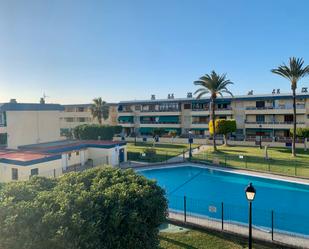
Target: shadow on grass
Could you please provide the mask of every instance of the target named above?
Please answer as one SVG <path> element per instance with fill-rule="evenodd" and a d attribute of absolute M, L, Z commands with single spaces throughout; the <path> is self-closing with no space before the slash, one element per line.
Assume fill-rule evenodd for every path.
<path fill-rule="evenodd" d="M 173 246 L 178 246 L 184 249 L 198 249 L 198 248 L 187 244 L 176 240 L 174 239 L 164 237 L 159 235 L 159 239 L 162 241 L 165 241 L 169 243 L 175 245 Z M 162 249 L 164 248 L 160 247 L 158 248 Z"/>

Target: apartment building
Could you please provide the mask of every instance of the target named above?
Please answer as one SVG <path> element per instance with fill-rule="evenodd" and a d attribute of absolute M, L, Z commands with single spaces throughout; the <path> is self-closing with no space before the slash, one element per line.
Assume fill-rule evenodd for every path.
<path fill-rule="evenodd" d="M 134 132 L 139 135 L 144 136 L 151 135 L 154 128 L 165 128 L 166 135 L 170 130 L 176 130 L 180 136 L 186 136 L 190 130 L 195 136 L 204 137 L 209 135 L 208 128 L 208 123 L 210 119 L 210 98 L 194 99 L 192 93 L 188 93 L 186 98 L 174 98 L 173 94 L 169 94 L 168 99 L 157 99 L 153 96 L 148 100 L 123 101 L 118 104 L 118 123 L 123 126 L 124 132 L 128 135 Z M 231 136 L 235 139 L 255 140 L 258 135 L 264 139 L 280 141 L 288 139 L 293 121 L 293 111 L 292 94 L 280 94 L 279 91 L 274 91 L 270 94 L 255 95 L 251 94 L 231 97 L 218 97 L 215 104 L 216 114 L 216 118 L 231 119 L 235 119 L 237 123 L 237 131 Z M 297 115 L 296 119 L 298 127 L 309 127 L 309 95 L 304 88 L 302 92 L 298 93 L 296 104 L 297 110 Z"/>
<path fill-rule="evenodd" d="M 91 113 L 91 104 L 74 104 L 70 105 L 63 105 L 63 110 L 60 114 L 60 124 L 61 136 L 65 136 L 71 132 L 73 128 L 74 128 L 79 125 L 86 124 L 97 124 L 99 123 L 97 119 L 94 119 Z M 117 120 L 118 115 L 117 112 L 117 104 L 110 103 L 109 106 L 109 118 L 106 120 L 102 119 L 102 124 L 105 125 L 117 125 L 118 121 Z"/>
<path fill-rule="evenodd" d="M 22 145 L 40 143 L 54 141 L 60 139 L 60 113 L 63 109 L 62 105 L 56 104 L 23 103 L 17 103 L 14 99 L 7 103 L 0 104 L 0 147 L 4 147 L 14 149 Z"/>

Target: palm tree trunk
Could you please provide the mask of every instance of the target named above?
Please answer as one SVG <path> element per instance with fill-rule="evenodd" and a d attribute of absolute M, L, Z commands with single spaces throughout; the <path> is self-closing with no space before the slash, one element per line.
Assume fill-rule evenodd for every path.
<path fill-rule="evenodd" d="M 296 157 L 296 121 L 297 123 L 296 118 L 296 92 L 294 87 L 292 88 L 293 92 L 293 133 L 292 150 L 292 156 Z"/>
<path fill-rule="evenodd" d="M 215 105 L 214 98 L 212 98 L 211 101 L 211 105 L 212 117 L 211 117 L 213 125 L 213 149 L 216 150 L 217 150 L 216 143 L 216 136 L 215 121 Z"/>

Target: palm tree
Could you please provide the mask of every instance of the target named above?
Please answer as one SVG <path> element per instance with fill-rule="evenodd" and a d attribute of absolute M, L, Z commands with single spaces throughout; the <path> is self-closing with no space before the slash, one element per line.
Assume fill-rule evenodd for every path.
<path fill-rule="evenodd" d="M 203 96 L 207 94 L 211 95 L 210 99 L 211 101 L 211 118 L 213 126 L 213 147 L 215 151 L 216 149 L 216 140 L 215 119 L 215 101 L 218 95 L 222 96 L 223 98 L 223 93 L 226 93 L 232 96 L 234 95 L 227 89 L 228 84 L 229 85 L 234 83 L 230 81 L 230 80 L 226 78 L 226 74 L 219 75 L 214 71 L 212 71 L 210 75 L 208 74 L 203 75 L 205 76 L 199 77 L 201 78 L 193 83 L 197 85 L 202 87 L 195 91 L 194 95 L 198 94 L 196 99 L 200 99 Z"/>
<path fill-rule="evenodd" d="M 293 135 L 292 152 L 292 156 L 296 156 L 295 144 L 296 142 L 296 90 L 298 81 L 302 78 L 309 74 L 309 66 L 303 66 L 304 62 L 305 61 L 301 58 L 291 57 L 289 59 L 289 65 L 284 64 L 275 69 L 272 69 L 271 72 L 279 75 L 287 79 L 291 82 L 291 86 L 293 97 Z"/>
<path fill-rule="evenodd" d="M 91 113 L 94 119 L 97 118 L 100 125 L 101 123 L 102 125 L 102 117 L 104 120 L 108 119 L 109 115 L 109 108 L 106 102 L 101 99 L 103 98 L 100 97 L 98 98 L 93 99 L 93 103 L 91 106 Z"/>

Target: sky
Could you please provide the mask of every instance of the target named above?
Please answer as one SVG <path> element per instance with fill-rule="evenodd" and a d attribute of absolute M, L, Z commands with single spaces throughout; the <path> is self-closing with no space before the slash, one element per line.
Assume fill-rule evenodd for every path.
<path fill-rule="evenodd" d="M 245 94 L 251 89 L 256 93 L 271 93 L 273 88 L 280 88 L 282 92 L 290 92 L 289 82 L 269 71 L 287 60 L 291 56 L 302 57 L 309 65 L 309 1 L 305 0 L 143 0 L 13 0 L 0 0 L 0 102 L 5 102 L 12 98 L 16 98 L 18 102 L 38 102 L 44 93 L 48 96 L 45 101 L 55 103 L 90 103 L 94 97 L 100 97 L 109 102 L 117 102 L 122 100 L 149 99 L 152 93 L 158 98 L 166 98 L 169 93 L 174 93 L 175 97 L 185 97 L 187 92 L 193 92 L 197 89 L 192 82 L 212 70 L 223 73 L 235 84 L 230 88 L 234 95 Z M 300 82 L 299 87 L 309 86 L 309 77 Z"/>

